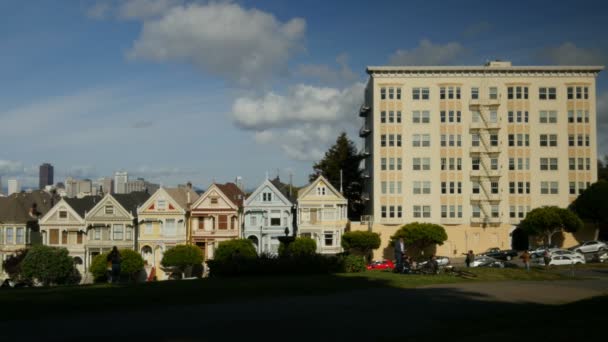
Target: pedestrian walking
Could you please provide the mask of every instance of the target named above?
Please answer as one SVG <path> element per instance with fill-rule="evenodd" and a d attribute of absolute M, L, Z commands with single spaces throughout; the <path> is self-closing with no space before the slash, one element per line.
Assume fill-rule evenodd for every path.
<path fill-rule="evenodd" d="M 394 247 L 394 251 L 395 255 L 397 269 L 399 273 L 403 272 L 403 264 L 405 253 L 405 247 L 403 238 L 399 238 L 395 243 Z"/>
<path fill-rule="evenodd" d="M 120 271 L 121 256 L 116 246 L 114 246 L 108 256 L 107 259 L 108 262 L 111 263 L 111 282 L 114 283 L 118 283 L 119 281 L 121 270 Z"/>
<path fill-rule="evenodd" d="M 467 268 L 472 266 L 471 265 L 473 264 L 475 257 L 475 256 L 472 250 L 469 250 L 467 254 L 466 253 L 465 262 Z"/>
<path fill-rule="evenodd" d="M 546 268 L 548 268 L 549 265 L 551 260 L 551 255 L 548 249 L 546 249 L 543 254 L 543 260 Z"/>
<path fill-rule="evenodd" d="M 528 251 L 526 251 L 528 250 L 524 251 L 520 257 L 520 258 L 524 264 L 527 272 L 528 271 L 530 270 L 530 255 Z"/>

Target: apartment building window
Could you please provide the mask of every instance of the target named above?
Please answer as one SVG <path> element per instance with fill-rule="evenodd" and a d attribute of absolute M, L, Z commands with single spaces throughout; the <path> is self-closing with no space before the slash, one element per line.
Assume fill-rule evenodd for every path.
<path fill-rule="evenodd" d="M 491 165 L 491 170 L 498 170 L 499 168 L 499 162 L 498 158 L 492 158 L 490 159 Z"/>
<path fill-rule="evenodd" d="M 576 182 L 569 182 L 569 194 L 574 195 L 576 194 Z"/>
<path fill-rule="evenodd" d="M 475 194 L 479 194 L 480 192 L 480 183 L 476 181 L 473 181 L 472 184 L 472 193 Z"/>
<path fill-rule="evenodd" d="M 479 88 L 477 87 L 472 87 L 471 90 L 471 99 L 479 99 Z"/>
<path fill-rule="evenodd" d="M 414 134 L 413 137 L 412 142 L 412 146 L 415 147 L 430 147 L 430 134 Z"/>
<path fill-rule="evenodd" d="M 529 115 L 528 111 L 508 111 L 508 122 L 511 123 L 528 123 L 529 119 Z"/>
<path fill-rule="evenodd" d="M 389 158 L 389 170 L 391 170 L 391 171 L 395 169 L 395 159 L 393 158 Z"/>
<path fill-rule="evenodd" d="M 572 147 L 575 146 L 576 146 L 575 141 L 575 135 L 569 135 L 568 138 L 568 146 Z"/>
<path fill-rule="evenodd" d="M 430 158 L 413 158 L 413 170 L 430 170 Z"/>
<path fill-rule="evenodd" d="M 582 87 L 578 86 L 580 87 L 568 87 L 567 90 L 567 98 L 570 99 L 574 99 L 575 97 L 575 90 L 576 92 L 576 99 L 588 99 L 588 87 Z"/>
<path fill-rule="evenodd" d="M 567 118 L 568 116 L 568 123 L 573 123 L 575 122 L 574 111 L 568 111 Z"/>
<path fill-rule="evenodd" d="M 516 182 L 509 182 L 509 194 L 515 194 L 516 192 Z"/>
<path fill-rule="evenodd" d="M 386 194 L 387 192 L 387 183 L 386 181 L 382 181 L 381 184 L 381 192 L 382 194 Z"/>
<path fill-rule="evenodd" d="M 498 134 L 490 134 L 490 145 L 493 146 L 498 146 Z"/>
<path fill-rule="evenodd" d="M 472 144 L 473 147 L 477 147 L 480 146 L 480 135 L 476 133 L 474 133 L 471 138 Z"/>
<path fill-rule="evenodd" d="M 472 217 L 475 218 L 480 218 L 481 216 L 481 211 L 479 205 L 472 205 Z"/>
<path fill-rule="evenodd" d="M 540 111 L 539 114 L 539 122 L 542 123 L 557 123 L 557 111 Z"/>
<path fill-rule="evenodd" d="M 382 218 L 386 218 L 387 216 L 387 206 L 381 206 L 381 216 Z"/>
<path fill-rule="evenodd" d="M 389 134 L 388 137 L 388 146 L 390 147 L 394 147 L 395 145 L 395 135 L 393 134 Z"/>
<path fill-rule="evenodd" d="M 448 135 L 442 134 L 441 137 L 441 146 L 444 147 L 448 146 L 452 147 L 456 146 L 461 147 L 462 142 L 461 135 L 454 135 L 452 134 Z"/>
<path fill-rule="evenodd" d="M 381 136 L 381 147 L 386 147 L 386 136 L 387 135 L 383 134 Z"/>
<path fill-rule="evenodd" d="M 396 116 L 395 121 L 396 123 L 400 123 L 402 122 L 401 117 L 402 119 L 402 115 L 401 111 L 396 111 Z"/>
<path fill-rule="evenodd" d="M 441 170 L 446 170 L 447 168 L 447 158 L 443 158 L 439 159 L 441 160 Z"/>
<path fill-rule="evenodd" d="M 497 87 L 490 87 L 489 90 L 489 98 L 492 99 L 498 99 L 498 91 Z"/>
<path fill-rule="evenodd" d="M 387 170 L 387 158 L 381 158 L 381 170 L 383 171 Z"/>
<path fill-rule="evenodd" d="M 589 111 L 584 111 L 584 121 L 585 123 L 589 123 Z"/>
<path fill-rule="evenodd" d="M 492 205 L 491 208 L 491 214 L 492 218 L 498 218 L 500 215 L 499 208 L 500 210 L 499 205 Z"/>
<path fill-rule="evenodd" d="M 558 159 L 556 158 L 540 158 L 540 170 L 549 170 L 554 171 L 558 170 Z"/>
<path fill-rule="evenodd" d="M 400 158 L 396 158 L 397 162 L 396 166 L 396 170 L 402 170 L 402 159 Z"/>
<path fill-rule="evenodd" d="M 455 87 L 452 86 L 448 87 L 440 87 L 440 99 L 460 99 L 461 97 L 461 88 L 459 87 Z"/>
<path fill-rule="evenodd" d="M 381 111 L 380 114 L 380 121 L 381 123 L 385 123 L 387 122 L 386 115 L 386 111 Z"/>
<path fill-rule="evenodd" d="M 584 159 L 586 160 L 586 170 L 590 170 L 591 168 L 591 159 L 589 158 Z"/>
<path fill-rule="evenodd" d="M 583 140 L 584 136 L 582 135 L 577 135 L 577 145 L 579 146 L 583 146 Z"/>
<path fill-rule="evenodd" d="M 430 218 L 431 216 L 431 207 L 429 206 L 424 206 L 417 205 L 413 206 L 413 215 L 415 218 L 419 218 L 421 217 L 426 218 Z"/>
<path fill-rule="evenodd" d="M 518 87 L 508 87 L 507 90 L 508 95 L 508 99 L 528 99 L 528 87 L 516 86 Z"/>
<path fill-rule="evenodd" d="M 477 158 L 472 158 L 472 170 L 479 170 L 480 168 L 480 158 L 476 157 Z"/>
<path fill-rule="evenodd" d="M 388 123 L 401 123 L 401 111 L 389 111 L 388 119 Z"/>
<path fill-rule="evenodd" d="M 576 170 L 576 158 L 569 158 L 569 170 Z"/>
<path fill-rule="evenodd" d="M 585 135 L 585 146 L 589 147 L 590 145 L 590 137 L 589 135 Z"/>
<path fill-rule="evenodd" d="M 113 227 L 113 240 L 123 240 L 124 226 L 125 225 L 119 224 L 114 224 Z"/>
<path fill-rule="evenodd" d="M 583 111 L 581 110 L 577 110 L 577 114 L 576 118 L 577 123 L 583 123 L 584 117 Z"/>
<path fill-rule="evenodd" d="M 540 87 L 539 90 L 539 99 L 542 100 L 555 100 L 556 98 L 556 88 L 554 87 Z"/>
<path fill-rule="evenodd" d="M 490 112 L 490 123 L 497 123 L 498 121 L 498 112 L 494 110 L 493 110 L 491 111 Z"/>
<path fill-rule="evenodd" d="M 499 183 L 497 182 L 491 182 L 491 193 L 494 194 L 498 194 L 499 192 Z"/>
<path fill-rule="evenodd" d="M 441 193 L 444 194 L 461 194 L 462 192 L 462 182 L 441 182 Z"/>
<path fill-rule="evenodd" d="M 516 206 L 510 206 L 509 209 L 509 217 L 512 218 L 516 218 L 517 213 L 516 210 Z"/>
<path fill-rule="evenodd" d="M 416 194 L 430 194 L 431 192 L 431 182 L 429 181 L 414 181 L 413 184 L 413 193 Z"/>
<path fill-rule="evenodd" d="M 540 137 L 540 146 L 543 147 L 556 147 L 557 145 L 557 135 L 555 134 L 548 134 L 550 135 L 545 134 L 541 134 Z"/>
<path fill-rule="evenodd" d="M 399 100 L 401 99 L 401 88 L 397 88 L 396 91 L 396 99 Z"/>
<path fill-rule="evenodd" d="M 471 115 L 472 117 L 472 121 L 473 123 L 477 123 L 481 121 L 481 115 L 479 111 L 472 111 Z"/>
<path fill-rule="evenodd" d="M 558 194 L 558 182 L 550 182 L 545 181 L 541 182 L 541 194 Z"/>
<path fill-rule="evenodd" d="M 509 158 L 508 165 L 509 170 L 516 170 L 515 158 Z"/>
<path fill-rule="evenodd" d="M 584 192 L 586 188 L 585 187 L 585 183 L 583 182 L 578 182 L 578 193 L 579 195 L 583 193 Z"/>
<path fill-rule="evenodd" d="M 443 123 L 460 123 L 461 121 L 461 111 L 440 111 L 440 121 Z"/>
<path fill-rule="evenodd" d="M 578 170 L 584 170 L 584 158 L 578 158 Z"/>
<path fill-rule="evenodd" d="M 430 112 L 428 111 L 413 111 L 412 114 L 412 119 L 413 123 L 430 123 Z"/>
<path fill-rule="evenodd" d="M 388 90 L 388 98 L 390 99 L 394 99 L 394 88 L 390 87 Z"/>
<path fill-rule="evenodd" d="M 386 98 L 386 88 L 382 87 L 381 89 L 380 87 L 380 96 L 381 100 L 385 100 Z"/>
<path fill-rule="evenodd" d="M 529 135 L 527 134 L 509 134 L 508 137 L 508 142 L 509 146 L 519 146 L 517 147 L 525 146 L 529 146 Z"/>
<path fill-rule="evenodd" d="M 418 87 L 412 89 L 412 99 L 415 100 L 428 100 L 430 96 L 430 92 L 428 87 L 422 88 L 418 88 Z"/>

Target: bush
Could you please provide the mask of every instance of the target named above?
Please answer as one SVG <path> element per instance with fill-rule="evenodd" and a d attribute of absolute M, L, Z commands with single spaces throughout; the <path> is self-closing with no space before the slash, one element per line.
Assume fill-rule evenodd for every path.
<path fill-rule="evenodd" d="M 283 245 L 282 249 L 280 246 L 279 255 L 285 257 L 292 257 L 311 256 L 316 254 L 316 242 L 312 238 L 306 237 L 298 237 L 285 248 Z"/>
<path fill-rule="evenodd" d="M 167 250 L 164 254 L 161 263 L 162 267 L 175 267 L 179 269 L 181 273 L 184 273 L 188 267 L 194 268 L 199 265 L 202 265 L 203 259 L 204 259 L 203 254 L 200 248 L 194 245 L 178 245 Z"/>
<path fill-rule="evenodd" d="M 218 247 L 215 251 L 214 256 L 214 260 L 248 259 L 252 259 L 257 257 L 257 253 L 255 248 L 251 240 L 247 239 L 234 239 L 236 240 L 231 240 L 220 242 Z"/>
<path fill-rule="evenodd" d="M 366 256 L 368 256 L 372 250 L 380 247 L 381 242 L 380 235 L 377 233 L 366 231 L 354 231 L 352 232 L 347 232 L 343 234 L 341 243 L 344 250 L 348 251 L 355 254 Z"/>
<path fill-rule="evenodd" d="M 9 278 L 15 281 L 22 281 L 23 277 L 21 273 L 21 265 L 29 250 L 27 249 L 21 249 L 16 251 L 14 255 L 8 256 L 2 263 L 2 269 L 8 274 Z"/>
<path fill-rule="evenodd" d="M 395 242 L 400 238 L 404 238 L 404 243 L 410 254 L 414 254 L 422 259 L 422 253 L 427 249 L 435 245 L 442 245 L 445 240 L 447 240 L 447 234 L 443 226 L 437 224 L 413 222 L 414 223 L 407 224 L 403 226 L 398 230 L 395 233 L 391 238 L 389 247 L 393 247 Z"/>
<path fill-rule="evenodd" d="M 73 260 L 68 254 L 67 249 L 39 245 L 31 248 L 21 263 L 21 273 L 25 278 L 40 282 L 46 286 L 57 284 L 65 284 L 74 279 L 75 266 Z"/>
<path fill-rule="evenodd" d="M 135 280 L 137 276 L 144 268 L 144 261 L 140 254 L 135 251 L 128 249 L 119 250 L 121 257 L 121 275 L 128 276 L 130 280 Z M 94 257 L 89 268 L 90 271 L 96 281 L 103 281 L 107 279 L 108 273 L 108 263 L 107 259 L 109 252 L 105 252 Z"/>
<path fill-rule="evenodd" d="M 357 255 L 349 255 L 345 257 L 344 258 L 344 271 L 348 273 L 353 273 L 362 272 L 366 271 L 366 263 L 364 257 Z"/>

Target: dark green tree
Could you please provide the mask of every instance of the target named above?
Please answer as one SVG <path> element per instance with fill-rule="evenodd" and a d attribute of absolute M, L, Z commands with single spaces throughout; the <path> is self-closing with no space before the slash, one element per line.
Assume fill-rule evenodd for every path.
<path fill-rule="evenodd" d="M 31 248 L 21 263 L 21 273 L 24 278 L 39 282 L 46 286 L 68 283 L 73 276 L 75 271 L 75 266 L 73 260 L 68 254 L 68 250 L 64 248 L 59 248 L 40 245 L 36 245 Z"/>
<path fill-rule="evenodd" d="M 399 238 L 403 238 L 406 248 L 413 248 L 417 252 L 421 252 L 434 245 L 442 245 L 444 241 L 446 241 L 448 237 L 446 232 L 443 226 L 437 224 L 413 222 L 405 225 L 395 232 L 395 233 L 391 238 L 389 247 L 392 247 Z"/>
<path fill-rule="evenodd" d="M 349 219 L 354 220 L 359 220 L 364 208 L 364 204 L 361 199 L 361 195 L 363 187 L 362 171 L 360 167 L 360 162 L 364 158 L 358 151 L 353 141 L 349 140 L 345 132 L 342 132 L 337 139 L 335 144 L 326 152 L 324 158 L 313 165 L 313 173 L 308 177 L 312 183 L 319 175 L 323 175 L 336 189 L 340 190 L 340 170 L 342 170 L 342 176 L 343 194 L 348 201 L 349 206 L 348 215 Z"/>
<path fill-rule="evenodd" d="M 351 253 L 366 257 L 370 256 L 372 250 L 380 247 L 381 242 L 380 235 L 377 233 L 366 231 L 351 231 L 343 234 L 341 243 L 343 248 Z"/>
<path fill-rule="evenodd" d="M 574 211 L 580 218 L 586 221 L 591 222 L 596 226 L 596 240 L 602 226 L 608 224 L 608 181 L 604 180 L 600 180 L 593 184 L 580 195 L 576 199 L 570 206 L 570 209 Z"/>
<path fill-rule="evenodd" d="M 519 227 L 525 232 L 530 235 L 541 235 L 545 236 L 547 244 L 551 244 L 552 236 L 556 233 L 563 231 L 570 232 L 575 232 L 583 227 L 583 223 L 579 217 L 572 211 L 554 206 L 543 206 L 545 207 L 536 208 L 529 212 L 524 219 L 520 223 Z"/>
<path fill-rule="evenodd" d="M 135 251 L 128 249 L 123 249 L 119 250 L 121 258 L 120 267 L 121 275 L 125 275 L 129 277 L 130 280 L 134 281 L 137 279 L 137 275 L 144 269 L 144 261 L 140 254 Z M 89 273 L 90 271 L 96 281 L 102 281 L 106 279 L 109 271 L 109 267 L 107 259 L 109 252 L 105 252 L 94 257 L 89 268 Z"/>
<path fill-rule="evenodd" d="M 311 256 L 316 254 L 316 242 L 312 238 L 306 237 L 298 237 L 285 248 L 285 245 L 282 243 L 279 247 L 279 255 L 282 257 L 302 257 Z"/>
<path fill-rule="evenodd" d="M 204 258 L 201 250 L 198 246 L 192 245 L 178 245 L 167 250 L 164 254 L 161 263 L 162 266 L 167 267 L 175 267 L 180 270 L 181 273 L 187 273 L 186 270 L 188 267 L 193 268 L 203 264 L 202 263 Z"/>
<path fill-rule="evenodd" d="M 236 259 L 254 259 L 258 256 L 255 248 L 251 240 L 247 239 L 235 239 L 224 241 L 219 243 L 218 247 L 215 251 L 214 255 L 214 259 L 218 261 L 222 261 Z"/>
<path fill-rule="evenodd" d="M 6 274 L 8 274 L 9 278 L 15 281 L 24 280 L 21 271 L 21 266 L 22 262 L 25 258 L 29 250 L 27 249 L 20 249 L 15 252 L 15 254 L 8 256 L 2 263 L 2 268 Z"/>

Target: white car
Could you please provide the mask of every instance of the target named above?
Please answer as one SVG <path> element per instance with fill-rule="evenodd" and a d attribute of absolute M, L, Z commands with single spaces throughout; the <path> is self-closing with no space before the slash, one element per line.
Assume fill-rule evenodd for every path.
<path fill-rule="evenodd" d="M 570 250 L 571 250 L 582 253 L 591 253 L 600 251 L 608 249 L 608 247 L 605 242 L 599 241 L 587 241 L 581 244 L 570 248 Z"/>
<path fill-rule="evenodd" d="M 566 265 L 581 264 L 585 264 L 585 263 L 584 259 L 575 258 L 565 255 L 558 255 L 552 257 L 550 262 L 549 265 Z M 541 258 L 536 259 L 542 264 L 540 265 L 544 265 L 543 259 Z"/>
<path fill-rule="evenodd" d="M 573 259 L 580 261 L 584 263 L 585 262 L 585 258 L 583 254 L 582 253 L 568 250 L 560 249 L 553 249 L 555 250 L 550 250 L 550 254 L 551 258 L 558 256 L 568 256 Z"/>
<path fill-rule="evenodd" d="M 473 262 L 470 265 L 470 267 L 478 267 L 481 265 L 491 264 L 492 263 L 498 261 L 497 259 L 486 256 L 480 255 L 482 256 L 477 256 L 475 257 Z"/>

